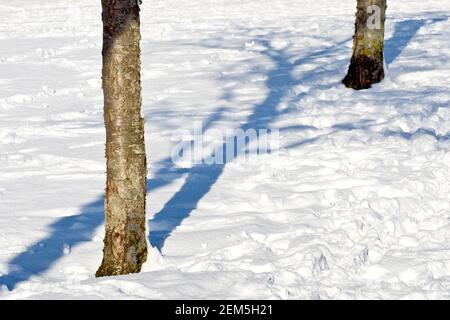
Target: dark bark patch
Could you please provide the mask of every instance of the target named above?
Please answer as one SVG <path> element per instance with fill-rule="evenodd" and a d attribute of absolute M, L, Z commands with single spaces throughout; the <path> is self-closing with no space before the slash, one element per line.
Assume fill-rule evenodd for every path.
<path fill-rule="evenodd" d="M 342 82 L 347 88 L 351 88 L 357 90 L 369 89 L 372 85 L 381 82 L 384 78 L 385 74 L 384 73 L 383 59 L 379 60 L 363 56 L 352 57 L 347 75 Z"/>

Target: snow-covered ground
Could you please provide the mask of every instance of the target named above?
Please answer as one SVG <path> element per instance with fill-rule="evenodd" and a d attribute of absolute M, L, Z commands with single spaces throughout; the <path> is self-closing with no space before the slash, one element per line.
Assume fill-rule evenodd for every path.
<path fill-rule="evenodd" d="M 387 80 L 370 90 L 355 93 L 339 84 L 345 74 L 351 54 L 355 1 L 351 0 L 144 0 L 142 7 L 143 91 L 149 163 L 148 212 L 151 248 L 148 261 L 140 274 L 95 280 L 94 274 L 101 260 L 103 232 L 102 195 L 105 177 L 101 82 L 101 33 L 100 0 L 1 1 L 0 45 L 0 299 L 36 298 L 274 298 L 278 299 L 411 298 L 450 298 L 450 2 L 446 0 L 389 1 L 386 48 Z M 195 121 L 202 121 L 206 128 L 263 128 L 280 129 L 280 151 L 256 161 L 232 161 L 224 166 L 177 168 L 170 160 L 173 132 L 178 129 L 192 130 Z"/>

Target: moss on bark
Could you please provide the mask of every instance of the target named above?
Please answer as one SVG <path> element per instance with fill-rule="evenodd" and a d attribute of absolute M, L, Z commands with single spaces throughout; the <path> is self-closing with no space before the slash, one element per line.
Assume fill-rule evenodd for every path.
<path fill-rule="evenodd" d="M 353 47 L 353 53 L 348 72 L 342 82 L 348 87 L 357 90 L 366 89 L 370 88 L 373 84 L 381 82 L 384 78 L 384 40 L 386 9 L 386 0 L 358 0 L 355 27 L 355 31 Z M 373 6 L 380 8 L 379 27 L 368 26 L 369 18 L 376 12 L 370 12 L 369 8 Z"/>

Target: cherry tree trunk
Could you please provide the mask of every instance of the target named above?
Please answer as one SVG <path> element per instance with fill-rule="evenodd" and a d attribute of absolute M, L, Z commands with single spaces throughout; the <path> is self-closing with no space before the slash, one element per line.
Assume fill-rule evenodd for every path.
<path fill-rule="evenodd" d="M 353 49 L 353 54 L 347 74 L 343 81 L 346 87 L 358 90 L 370 88 L 373 84 L 381 82 L 384 78 L 384 41 L 386 10 L 386 0 L 357 0 L 357 8 Z"/>
<path fill-rule="evenodd" d="M 139 5 L 137 0 L 102 0 L 103 40 L 103 67 L 102 78 L 104 98 L 104 117 L 106 132 L 106 144 L 107 176 L 105 202 L 105 233 L 103 259 L 100 267 L 96 274 L 97 277 L 134 273 L 140 272 L 142 264 L 147 260 L 147 250 L 145 205 L 146 199 L 146 154 L 144 136 L 144 121 L 141 115 L 141 88 L 140 73 L 141 69 L 140 52 L 140 28 Z"/>

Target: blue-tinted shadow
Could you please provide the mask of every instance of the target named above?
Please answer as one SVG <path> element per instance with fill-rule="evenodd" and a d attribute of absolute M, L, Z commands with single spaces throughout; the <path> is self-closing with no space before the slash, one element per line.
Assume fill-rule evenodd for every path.
<path fill-rule="evenodd" d="M 297 60 L 287 49 L 274 49 L 266 37 L 253 39 L 260 45 L 264 47 L 259 53 L 270 59 L 274 67 L 265 73 L 266 77 L 266 86 L 269 91 L 264 101 L 254 106 L 251 114 L 239 129 L 245 131 L 252 129 L 258 133 L 260 129 L 270 129 L 270 125 L 280 116 L 290 112 L 290 107 L 279 111 L 278 106 L 289 94 L 295 86 L 307 80 L 313 76 L 318 76 L 327 71 L 315 69 L 307 72 L 300 78 L 294 77 L 294 71 L 297 66 L 325 56 L 333 55 L 335 51 L 341 49 L 343 44 L 351 39 L 343 41 L 325 49 L 318 51 Z M 181 188 L 149 222 L 149 240 L 152 246 L 161 251 L 167 239 L 173 232 L 197 207 L 200 201 L 211 189 L 219 179 L 223 172 L 227 163 L 220 165 L 197 165 L 189 170 L 186 180 Z M 226 154 L 226 150 L 230 149 L 229 144 L 234 143 L 234 138 L 223 143 L 224 157 L 229 163 L 238 156 L 243 154 L 243 150 L 234 150 L 233 154 Z M 282 128 L 281 130 L 310 130 L 315 128 L 307 126 Z M 298 95 L 293 98 L 291 102 L 298 101 L 304 95 Z M 220 45 L 204 45 L 210 47 L 220 47 Z M 224 96 L 233 97 L 231 93 L 225 93 Z M 318 88 L 326 89 L 333 85 Z M 225 43 L 219 40 L 215 43 Z"/>
<path fill-rule="evenodd" d="M 76 215 L 62 218 L 49 226 L 50 230 L 49 235 L 30 246 L 25 252 L 21 253 L 9 261 L 8 265 L 10 270 L 9 274 L 0 277 L 0 285 L 6 285 L 9 290 L 13 290 L 18 283 L 28 280 L 32 276 L 41 274 L 47 270 L 64 255 L 64 250 L 69 250 L 76 245 L 91 241 L 96 228 L 100 226 L 103 222 L 103 196 L 97 200 L 83 207 L 80 213 Z"/>
<path fill-rule="evenodd" d="M 413 38 L 422 27 L 426 25 L 434 24 L 448 19 L 448 17 L 439 17 L 441 18 L 427 19 L 413 19 L 401 21 L 396 23 L 394 33 L 392 37 L 385 42 L 385 60 L 387 65 L 391 64 L 397 59 Z"/>

